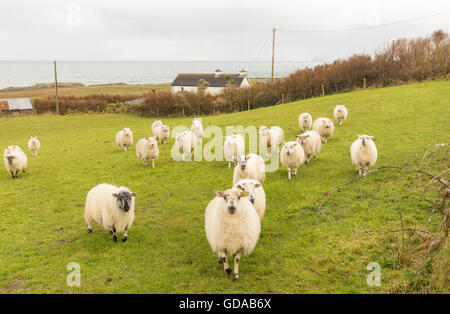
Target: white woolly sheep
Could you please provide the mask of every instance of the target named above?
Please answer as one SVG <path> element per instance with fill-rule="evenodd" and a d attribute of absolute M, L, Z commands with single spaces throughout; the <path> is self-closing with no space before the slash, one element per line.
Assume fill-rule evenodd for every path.
<path fill-rule="evenodd" d="M 313 130 L 317 131 L 321 137 L 323 143 L 327 143 L 327 139 L 333 135 L 334 130 L 334 126 L 333 121 L 327 118 L 319 118 L 314 121 L 313 126 Z"/>
<path fill-rule="evenodd" d="M 318 132 L 312 130 L 300 135 L 297 135 L 297 141 L 302 147 L 304 151 L 306 159 L 305 161 L 308 165 L 309 164 L 311 155 L 315 158 L 320 151 L 321 149 L 321 138 Z"/>
<path fill-rule="evenodd" d="M 358 139 L 353 142 L 350 150 L 352 163 L 356 165 L 356 169 L 358 172 L 358 176 L 361 177 L 361 173 L 363 166 L 364 168 L 363 178 L 367 176 L 367 171 L 369 166 L 375 165 L 377 158 L 377 149 L 375 144 L 373 141 L 374 137 L 366 135 L 358 135 Z"/>
<path fill-rule="evenodd" d="M 203 129 L 202 122 L 199 120 L 195 120 L 191 121 L 193 122 L 191 126 L 191 132 L 193 132 L 195 134 L 196 138 L 196 142 L 200 143 L 202 142 L 203 134 Z"/>
<path fill-rule="evenodd" d="M 164 123 L 160 120 L 157 120 L 153 122 L 151 126 L 151 129 L 153 134 L 156 135 L 155 132 L 156 134 L 156 129 L 158 126 L 162 126 L 163 124 Z"/>
<path fill-rule="evenodd" d="M 232 162 L 236 160 L 234 159 L 238 156 L 245 154 L 245 142 L 242 136 L 238 134 L 233 134 L 235 135 L 227 136 L 224 143 L 224 150 L 225 160 L 228 161 L 228 168 L 230 168 Z"/>
<path fill-rule="evenodd" d="M 185 161 L 186 159 L 190 159 L 193 151 L 194 151 L 196 143 L 196 137 L 193 132 L 189 131 L 185 131 L 176 135 L 176 144 L 175 142 L 176 147 L 180 154 L 182 154 L 182 161 Z"/>
<path fill-rule="evenodd" d="M 286 143 L 283 147 L 280 153 L 280 160 L 283 167 L 287 169 L 288 175 L 288 179 L 291 180 L 291 171 L 293 176 L 297 176 L 297 168 L 304 163 L 305 159 L 305 155 L 304 151 L 302 147 L 299 143 L 295 141 L 291 141 Z"/>
<path fill-rule="evenodd" d="M 32 157 L 33 155 L 37 156 L 37 153 L 40 148 L 40 142 L 35 135 L 33 138 L 32 136 L 28 142 L 28 147 L 31 152 Z"/>
<path fill-rule="evenodd" d="M 253 154 L 243 155 L 236 157 L 237 164 L 234 169 L 233 184 L 235 184 L 239 181 L 246 178 L 251 179 L 257 180 L 261 183 L 263 183 L 265 179 L 265 163 L 263 159 L 259 155 Z"/>
<path fill-rule="evenodd" d="M 338 122 L 340 127 L 341 126 L 342 126 L 344 120 L 346 120 L 348 113 L 348 112 L 347 108 L 343 105 L 337 105 L 334 110 L 334 117 Z"/>
<path fill-rule="evenodd" d="M 243 192 L 239 192 L 234 189 L 230 189 L 223 192 L 217 191 L 216 196 L 208 205 L 205 212 L 205 227 L 207 239 L 211 247 L 213 252 L 218 252 L 218 258 L 219 264 L 224 264 L 224 269 L 228 275 L 232 272 L 228 262 L 227 253 L 231 254 L 234 258 L 234 262 L 233 281 L 237 281 L 239 277 L 239 263 L 242 254 L 249 255 L 255 247 L 258 241 L 261 227 L 259 218 L 254 208 L 248 198 L 243 197 Z"/>
<path fill-rule="evenodd" d="M 312 116 L 308 113 L 303 113 L 299 115 L 299 122 L 300 132 L 302 133 L 308 129 L 311 129 L 312 125 Z"/>
<path fill-rule="evenodd" d="M 18 177 L 18 172 L 21 171 L 25 173 L 27 166 L 27 157 L 20 147 L 16 145 L 12 145 L 14 146 L 9 146 L 5 148 L 4 153 L 4 162 L 6 171 L 10 173 L 13 179 Z"/>
<path fill-rule="evenodd" d="M 116 143 L 120 149 L 121 148 L 123 147 L 124 151 L 127 151 L 129 147 L 133 144 L 133 135 L 132 131 L 128 128 L 125 128 L 121 130 L 116 134 Z"/>
<path fill-rule="evenodd" d="M 122 242 L 125 242 L 128 237 L 128 232 L 134 220 L 135 199 L 136 193 L 132 192 L 127 188 L 122 186 L 120 187 L 104 183 L 96 186 L 88 192 L 85 207 L 85 220 L 88 226 L 88 232 L 92 233 L 92 222 L 95 222 L 103 226 L 105 230 L 109 230 L 113 237 L 114 242 L 117 242 L 117 232 L 123 232 Z"/>
<path fill-rule="evenodd" d="M 269 156 L 273 152 L 278 152 L 280 148 L 284 143 L 284 133 L 281 128 L 277 126 L 273 126 L 269 129 L 265 126 L 261 126 L 259 129 L 260 141 L 260 146 L 266 150 L 266 156 Z"/>
<path fill-rule="evenodd" d="M 162 144 L 165 144 L 166 140 L 170 137 L 170 127 L 167 125 L 160 125 L 156 126 L 153 132 L 154 135 L 157 141 L 161 141 Z"/>
<path fill-rule="evenodd" d="M 151 159 L 152 161 L 152 166 L 154 169 L 155 165 L 155 159 L 157 159 L 159 155 L 159 152 L 158 143 L 155 137 L 147 137 L 139 140 L 136 145 L 136 153 L 137 157 L 141 159 L 145 167 L 146 166 L 148 165 L 148 160 Z"/>
<path fill-rule="evenodd" d="M 259 181 L 251 179 L 242 179 L 235 184 L 233 188 L 241 192 L 244 192 L 244 196 L 249 198 L 249 199 L 256 211 L 261 222 L 264 216 L 266 207 L 266 197 L 264 189 Z"/>

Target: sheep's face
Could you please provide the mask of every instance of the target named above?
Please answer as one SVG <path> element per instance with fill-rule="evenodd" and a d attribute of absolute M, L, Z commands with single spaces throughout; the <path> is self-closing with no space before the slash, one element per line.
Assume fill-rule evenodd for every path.
<path fill-rule="evenodd" d="M 156 146 L 156 139 L 153 137 L 147 137 L 146 139 L 148 147 L 152 149 Z"/>
<path fill-rule="evenodd" d="M 163 127 L 162 125 L 162 129 L 164 133 L 168 133 L 170 129 L 168 126 L 164 125 Z"/>
<path fill-rule="evenodd" d="M 328 119 L 326 120 L 322 120 L 323 126 L 326 128 L 330 128 L 331 126 L 331 124 L 329 120 Z"/>
<path fill-rule="evenodd" d="M 37 138 L 35 135 L 33 138 L 33 136 L 29 139 L 33 142 L 31 143 L 37 143 Z"/>
<path fill-rule="evenodd" d="M 254 204 L 255 200 L 255 196 L 254 198 L 256 188 L 261 187 L 261 184 L 258 182 L 244 182 L 237 185 L 236 186 L 237 189 L 242 193 L 244 197 L 248 197 L 251 203 Z"/>
<path fill-rule="evenodd" d="M 136 196 L 136 193 L 132 192 L 124 191 L 119 192 L 121 193 L 115 193 L 114 192 L 113 197 L 115 197 L 117 202 L 120 209 L 126 212 L 127 212 L 130 210 L 131 206 L 132 198 Z"/>
<path fill-rule="evenodd" d="M 297 145 L 297 143 L 289 144 L 291 143 L 286 143 L 284 146 L 286 154 L 289 156 L 289 155 L 293 154 L 295 149 Z"/>
<path fill-rule="evenodd" d="M 11 146 L 7 146 L 5 149 L 4 154 L 5 156 L 10 154 L 14 152 L 15 151 L 21 151 L 21 150 L 18 145 L 13 145 Z"/>
<path fill-rule="evenodd" d="M 243 170 L 245 170 L 247 166 L 247 162 L 249 158 L 249 157 L 245 155 L 240 155 L 242 156 L 236 156 L 235 161 L 236 159 L 237 165 L 237 167 L 239 167 Z"/>
<path fill-rule="evenodd" d="M 193 129 L 196 130 L 200 130 L 202 126 L 200 121 L 198 120 L 193 120 Z"/>
<path fill-rule="evenodd" d="M 311 136 L 309 135 L 297 135 L 297 142 L 301 145 L 303 146 L 307 144 L 306 143 L 307 139 Z"/>
<path fill-rule="evenodd" d="M 125 136 L 130 136 L 131 134 L 131 129 L 129 128 L 124 128 L 123 131 Z"/>
<path fill-rule="evenodd" d="M 303 118 L 304 123 L 308 123 L 309 119 L 310 118 L 306 115 L 304 115 Z"/>
<path fill-rule="evenodd" d="M 228 212 L 228 214 L 233 215 L 237 212 L 239 206 L 238 206 L 241 199 L 244 195 L 244 192 L 238 191 L 231 189 L 224 191 L 216 191 L 216 195 L 221 198 L 226 202 L 226 206 L 224 207 L 224 211 Z"/>
<path fill-rule="evenodd" d="M 268 131 L 268 128 L 265 126 L 261 126 L 259 129 L 259 135 L 262 136 L 266 136 Z"/>
<path fill-rule="evenodd" d="M 372 141 L 374 137 L 373 136 L 363 135 L 358 135 L 358 137 L 360 141 L 363 146 L 367 146 L 368 142 Z"/>

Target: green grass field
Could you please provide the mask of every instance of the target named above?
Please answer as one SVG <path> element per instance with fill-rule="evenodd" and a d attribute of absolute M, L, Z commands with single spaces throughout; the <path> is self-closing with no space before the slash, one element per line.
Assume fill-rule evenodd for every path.
<path fill-rule="evenodd" d="M 173 138 L 164 146 L 160 145 L 160 155 L 155 168 L 144 168 L 133 149 L 126 153 L 118 149 L 114 143 L 115 133 L 123 127 L 130 127 L 134 132 L 135 141 L 150 134 L 151 119 L 132 115 L 97 115 L 37 116 L 0 118 L 0 146 L 18 144 L 25 150 L 29 137 L 36 135 L 42 141 L 38 157 L 29 157 L 29 171 L 15 180 L 4 170 L 0 178 L 0 293 L 322 293 L 357 293 L 422 292 L 421 284 L 411 285 L 415 275 L 408 265 L 398 267 L 394 253 L 395 235 L 365 232 L 389 227 L 396 228 L 399 220 L 398 202 L 404 187 L 404 175 L 388 171 L 373 172 L 367 179 L 356 181 L 324 201 L 321 209 L 314 203 L 326 193 L 346 183 L 357 175 L 350 161 L 349 149 L 358 134 L 375 135 L 378 149 L 378 165 L 402 165 L 421 157 L 428 146 L 450 141 L 450 84 L 447 80 L 397 87 L 360 91 L 323 97 L 238 113 L 203 117 L 203 126 L 218 125 L 224 129 L 228 125 L 278 125 L 284 129 L 286 140 L 294 140 L 299 131 L 298 114 L 307 111 L 314 117 L 331 116 L 336 104 L 346 104 L 350 114 L 342 127 L 336 126 L 335 134 L 322 149 L 318 159 L 299 169 L 299 175 L 289 182 L 285 170 L 268 173 L 264 185 L 267 196 L 267 207 L 259 242 L 251 255 L 243 258 L 240 264 L 240 280 L 234 284 L 211 251 L 204 233 L 204 211 L 215 190 L 231 188 L 233 169 L 227 169 L 225 162 L 173 162 L 170 154 Z M 92 234 L 88 234 L 83 216 L 85 197 L 90 188 L 104 182 L 127 186 L 137 193 L 135 222 L 129 232 L 128 242 L 114 243 L 108 232 L 96 224 Z M 422 209 L 409 214 L 416 207 L 412 201 L 402 205 L 403 218 L 411 223 L 424 224 L 430 212 Z M 378 262 L 381 266 L 381 287 L 369 287 L 366 283 L 368 262 Z M 68 287 L 66 264 L 77 261 L 81 266 L 81 287 Z M 192 117 L 162 120 L 170 126 L 190 125 Z"/>

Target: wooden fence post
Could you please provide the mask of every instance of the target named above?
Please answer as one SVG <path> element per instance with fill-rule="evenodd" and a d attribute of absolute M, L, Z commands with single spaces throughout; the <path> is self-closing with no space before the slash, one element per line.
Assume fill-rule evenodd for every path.
<path fill-rule="evenodd" d="M 364 79 L 363 88 L 366 89 L 366 79 L 364 76 Z"/>
<path fill-rule="evenodd" d="M 324 84 L 323 83 L 321 84 L 322 90 L 322 96 L 326 95 L 325 94 L 324 88 Z"/>
<path fill-rule="evenodd" d="M 250 112 L 251 107 L 250 109 L 250 101 L 248 99 L 248 109 Z"/>

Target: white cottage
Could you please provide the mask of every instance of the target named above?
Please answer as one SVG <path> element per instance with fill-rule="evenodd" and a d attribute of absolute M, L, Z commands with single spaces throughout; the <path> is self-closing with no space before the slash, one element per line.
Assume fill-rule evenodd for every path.
<path fill-rule="evenodd" d="M 204 92 L 213 95 L 219 94 L 230 84 L 239 88 L 248 87 L 252 86 L 245 70 L 241 70 L 239 74 L 223 74 L 221 70 L 217 69 L 214 74 L 179 74 L 173 82 L 172 85 L 172 93 L 185 92 L 197 92 L 202 79 L 203 80 L 208 83 L 208 84 Z"/>

